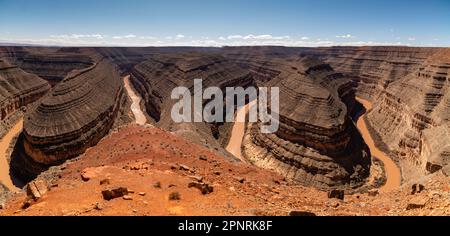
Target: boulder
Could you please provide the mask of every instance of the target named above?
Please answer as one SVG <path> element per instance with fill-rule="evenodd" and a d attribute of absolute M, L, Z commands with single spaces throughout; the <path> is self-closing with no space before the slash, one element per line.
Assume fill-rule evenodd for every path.
<path fill-rule="evenodd" d="M 328 198 L 334 198 L 342 200 L 344 200 L 344 190 L 339 190 L 335 189 L 328 192 Z"/>
<path fill-rule="evenodd" d="M 42 196 L 48 192 L 48 187 L 47 183 L 43 180 L 36 180 L 34 181 L 33 181 L 28 184 L 27 185 L 26 189 L 28 197 L 33 198 L 31 199 L 37 200 L 41 198 Z"/>
<path fill-rule="evenodd" d="M 428 200 L 426 197 L 420 196 L 416 196 L 409 201 L 407 206 L 406 209 L 407 210 L 417 209 L 425 207 L 426 204 Z"/>
<path fill-rule="evenodd" d="M 116 187 L 108 189 L 102 191 L 103 198 L 108 201 L 117 198 L 122 197 L 128 194 L 128 189 L 125 187 Z"/>
<path fill-rule="evenodd" d="M 411 188 L 412 192 L 411 190 L 411 193 L 413 196 L 414 194 L 422 192 L 425 188 L 424 185 L 420 184 L 413 184 Z"/>
<path fill-rule="evenodd" d="M 188 184 L 188 187 L 191 188 L 193 187 L 199 189 L 203 195 L 208 194 L 212 192 L 213 192 L 213 187 L 208 184 L 204 183 L 194 182 L 192 182 Z"/>
<path fill-rule="evenodd" d="M 101 167 L 92 167 L 84 169 L 81 173 L 81 177 L 83 181 L 89 181 L 91 179 L 98 178 L 98 177 L 103 171 L 103 170 L 108 167 L 103 166 Z"/>

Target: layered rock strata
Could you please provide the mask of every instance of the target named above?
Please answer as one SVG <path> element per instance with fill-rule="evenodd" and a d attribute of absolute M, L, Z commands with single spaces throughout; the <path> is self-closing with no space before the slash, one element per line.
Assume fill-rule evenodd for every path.
<path fill-rule="evenodd" d="M 131 80 L 134 86 L 143 99 L 146 112 L 158 126 L 181 134 L 189 139 L 207 146 L 207 147 L 222 148 L 217 143 L 215 139 L 222 139 L 225 131 L 220 124 L 209 124 L 204 122 L 175 124 L 171 117 L 171 110 L 174 103 L 179 101 L 170 99 L 172 90 L 179 86 L 187 87 L 193 96 L 194 92 L 194 79 L 202 79 L 203 83 L 203 88 L 214 86 L 225 90 L 226 87 L 232 87 L 239 86 L 246 87 L 253 84 L 253 80 L 249 72 L 226 58 L 217 55 L 193 53 L 187 54 L 161 54 L 143 62 L 134 67 L 131 74 Z"/>
<path fill-rule="evenodd" d="M 46 81 L 35 75 L 26 72 L 4 60 L 0 59 L 0 107 L 1 113 L 0 120 L 3 120 L 23 106 L 25 106 L 37 100 L 50 90 L 50 86 Z"/>
<path fill-rule="evenodd" d="M 280 129 L 274 134 L 264 134 L 260 132 L 260 123 L 252 125 L 245 137 L 243 151 L 245 156 L 253 163 L 262 167 L 272 169 L 287 177 L 296 181 L 322 189 L 338 188 L 347 189 L 356 188 L 364 184 L 369 174 L 371 160 L 369 151 L 362 138 L 351 119 L 351 112 L 355 102 L 354 85 L 351 80 L 344 78 L 342 74 L 336 72 L 327 64 L 307 57 L 289 62 L 284 60 L 275 64 L 266 69 L 261 69 L 257 71 L 279 71 L 269 84 L 280 88 Z M 270 66 L 266 63 L 260 66 Z"/>
<path fill-rule="evenodd" d="M 376 46 L 374 47 L 334 47 L 314 48 L 284 49 L 271 49 L 273 55 L 276 52 L 283 54 L 288 54 L 297 53 L 301 55 L 307 55 L 314 56 L 331 65 L 335 70 L 345 74 L 358 83 L 357 95 L 369 99 L 376 99 L 383 90 L 392 82 L 414 71 L 430 56 L 440 49 L 434 48 L 400 47 L 390 47 Z"/>
<path fill-rule="evenodd" d="M 23 145 L 25 156 L 34 162 L 45 165 L 53 165 L 83 153 L 87 148 L 96 144 L 109 130 L 113 124 L 120 108 L 120 104 L 123 94 L 123 87 L 117 67 L 106 60 L 102 60 L 90 67 L 80 71 L 75 71 L 70 74 L 47 95 L 35 109 L 26 114 L 24 121 L 24 136 Z"/>
<path fill-rule="evenodd" d="M 444 166 L 450 164 L 450 76 L 450 49 L 443 49 L 430 57 L 415 71 L 397 80 L 387 87 L 375 104 L 373 111 L 367 116 L 373 128 L 401 164 L 404 178 L 409 179 L 438 171 Z"/>
<path fill-rule="evenodd" d="M 0 57 L 2 56 L 7 58 L 26 72 L 37 75 L 46 80 L 53 86 L 60 82 L 67 74 L 73 70 L 77 70 L 89 67 L 94 63 L 90 56 L 94 51 L 89 49 L 67 48 L 32 48 L 13 47 L 9 48 L 0 48 Z"/>

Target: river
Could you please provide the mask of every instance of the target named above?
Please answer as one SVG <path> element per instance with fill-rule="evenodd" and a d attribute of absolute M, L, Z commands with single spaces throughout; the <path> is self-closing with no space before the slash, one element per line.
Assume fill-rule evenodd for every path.
<path fill-rule="evenodd" d="M 385 184 L 380 189 L 380 191 L 388 191 L 400 187 L 401 181 L 401 173 L 399 168 L 393 160 L 376 146 L 374 141 L 367 127 L 366 123 L 364 119 L 365 115 L 372 109 L 372 104 L 368 101 L 361 98 L 357 98 L 357 101 L 361 103 L 366 109 L 366 113 L 359 118 L 357 122 L 357 126 L 370 150 L 372 155 L 379 159 L 384 165 L 387 180 Z M 245 122 L 235 122 L 232 129 L 230 140 L 226 148 L 226 150 L 234 156 L 242 161 L 247 163 L 241 152 L 241 148 L 243 139 L 245 132 Z M 236 116 L 241 115 L 243 113 L 247 114 L 248 111 L 251 106 L 255 105 L 256 101 L 253 101 L 237 111 Z"/>
<path fill-rule="evenodd" d="M 379 159 L 384 165 L 385 170 L 387 179 L 385 184 L 380 189 L 380 191 L 388 191 L 400 187 L 401 183 L 401 173 L 399 168 L 393 160 L 376 146 L 374 141 L 368 129 L 364 118 L 368 112 L 372 109 L 372 104 L 368 101 L 364 99 L 360 98 L 356 98 L 358 102 L 359 102 L 366 108 L 366 113 L 357 120 L 357 126 L 361 133 L 366 144 L 368 145 L 372 155 Z"/>
<path fill-rule="evenodd" d="M 124 80 L 125 88 L 128 94 L 132 101 L 131 109 L 134 115 L 137 124 L 142 125 L 146 124 L 147 120 L 147 119 L 142 110 L 141 109 L 140 103 L 142 98 L 138 95 L 136 93 L 130 84 L 129 80 L 130 76 L 129 75 L 124 77 Z"/>
<path fill-rule="evenodd" d="M 0 143 L 0 182 L 4 185 L 11 191 L 19 191 L 20 189 L 16 187 L 13 183 L 10 173 L 10 168 L 9 164 L 7 160 L 7 152 L 10 144 L 13 138 L 20 134 L 21 131 L 22 133 L 23 123 L 23 119 L 21 118 L 6 134 L 1 140 Z"/>
<path fill-rule="evenodd" d="M 226 148 L 227 151 L 237 158 L 246 163 L 248 163 L 247 162 L 243 156 L 241 150 L 242 143 L 245 132 L 245 128 L 246 124 L 245 122 L 235 122 L 232 129 L 230 139 L 228 144 Z M 239 117 L 240 116 L 242 117 L 247 114 L 251 107 L 255 105 L 257 100 L 253 100 L 237 111 L 235 117 Z"/>

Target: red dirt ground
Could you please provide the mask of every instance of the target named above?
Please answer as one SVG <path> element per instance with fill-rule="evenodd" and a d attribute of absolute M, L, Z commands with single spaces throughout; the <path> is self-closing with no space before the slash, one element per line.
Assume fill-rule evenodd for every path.
<path fill-rule="evenodd" d="M 426 190 L 418 195 L 411 196 L 409 187 L 371 197 L 366 194 L 346 196 L 344 201 L 327 198 L 327 193 L 286 181 L 275 173 L 240 162 L 229 160 L 224 157 L 216 155 L 203 148 L 175 135 L 154 127 L 129 125 L 103 139 L 99 144 L 77 159 L 67 164 L 60 177 L 47 194 L 26 209 L 20 209 L 26 198 L 26 193 L 19 193 L 6 204 L 6 209 L 0 210 L 0 215 L 288 215 L 291 210 L 312 212 L 319 215 L 417 215 L 450 214 L 449 189 L 448 178 L 438 176 L 433 178 L 426 184 L 426 188 L 432 188 L 434 192 Z M 125 187 L 135 192 L 130 194 L 133 200 L 118 198 L 108 201 L 103 199 L 101 191 L 114 186 Z M 214 192 L 204 195 L 198 189 L 188 188 L 188 184 L 194 180 L 191 176 L 202 176 L 204 182 L 214 187 Z M 408 200 L 418 196 L 426 198 L 428 202 L 426 208 L 405 211 Z M 91 179 L 84 182 L 80 176 L 84 169 L 91 173 Z M 180 193 L 180 200 L 169 201 L 169 195 L 174 192 Z M 101 185 L 100 180 L 109 179 L 110 184 Z M 161 189 L 154 186 L 157 182 L 161 183 Z"/>

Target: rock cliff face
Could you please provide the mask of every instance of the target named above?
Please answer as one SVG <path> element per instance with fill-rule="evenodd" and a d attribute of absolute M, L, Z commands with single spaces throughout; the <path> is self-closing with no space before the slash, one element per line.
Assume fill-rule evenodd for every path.
<path fill-rule="evenodd" d="M 93 65 L 93 61 L 89 56 L 90 52 L 86 51 L 90 49 L 64 48 L 31 48 L 14 47 L 0 49 L 0 56 L 2 53 L 4 57 L 7 57 L 24 71 L 37 75 L 46 80 L 53 86 L 62 80 L 70 71 L 77 69 L 82 69 Z"/>
<path fill-rule="evenodd" d="M 374 99 L 378 97 L 380 93 L 384 91 L 390 83 L 409 74 L 414 71 L 431 55 L 438 49 L 428 48 L 396 47 L 332 47 L 330 48 L 321 48 L 305 49 L 300 52 L 303 54 L 314 55 L 328 63 L 337 71 L 344 73 L 358 83 L 358 95 L 370 99 Z"/>
<path fill-rule="evenodd" d="M 5 119 L 8 116 L 21 107 L 29 104 L 35 101 L 47 93 L 50 88 L 49 84 L 44 80 L 35 75 L 26 72 L 2 59 L 0 59 L 0 100 L 1 120 Z"/>
<path fill-rule="evenodd" d="M 177 100 L 170 100 L 172 90 L 178 86 L 183 86 L 189 88 L 193 96 L 194 92 L 194 79 L 202 79 L 204 88 L 212 86 L 218 87 L 224 90 L 228 86 L 240 86 L 245 87 L 253 83 L 250 73 L 231 61 L 223 57 L 216 55 L 193 53 L 180 55 L 164 53 L 141 63 L 134 67 L 131 74 L 132 83 L 143 98 L 146 111 L 159 126 L 182 134 L 188 136 L 190 140 L 203 140 L 202 144 L 215 142 L 211 139 L 214 135 L 217 139 L 220 131 L 216 124 L 196 123 L 174 124 L 171 117 L 171 112 L 172 106 Z"/>
<path fill-rule="evenodd" d="M 389 85 L 377 101 L 373 110 L 368 117 L 371 125 L 401 164 L 404 178 L 409 179 L 416 178 L 430 172 L 435 172 L 450 163 L 450 76 L 450 49 L 441 49 L 422 63 L 416 70 Z"/>
<path fill-rule="evenodd" d="M 323 189 L 337 188 L 350 189 L 363 185 L 368 176 L 371 161 L 368 149 L 350 117 L 355 103 L 355 87 L 353 82 L 333 70 L 329 65 L 322 62 L 308 57 L 298 59 L 286 60 L 274 60 L 270 63 L 264 63 L 256 71 L 259 75 L 263 71 L 270 71 L 268 77 L 275 75 L 266 85 L 280 87 L 280 129 L 274 134 L 261 134 L 258 123 L 252 126 L 244 139 L 244 155 L 253 163 L 259 166 L 272 169 L 287 177 L 308 185 Z"/>
<path fill-rule="evenodd" d="M 212 149 L 223 151 L 223 141 L 230 131 L 231 125 L 202 123 L 175 124 L 170 117 L 171 107 L 177 101 L 169 99 L 172 89 L 178 86 L 188 87 L 193 94 L 193 79 L 202 78 L 204 87 L 217 86 L 223 89 L 228 86 L 280 86 L 280 130 L 274 134 L 261 134 L 257 124 L 251 126 L 245 137 L 243 149 L 248 158 L 258 165 L 276 170 L 283 175 L 305 184 L 323 189 L 334 188 L 352 189 L 362 185 L 367 177 L 370 164 L 370 155 L 352 120 L 360 111 L 355 99 L 355 94 L 373 102 L 374 108 L 366 117 L 371 130 L 389 154 L 401 164 L 404 178 L 414 178 L 440 169 L 449 163 L 450 104 L 449 89 L 449 49 L 397 47 L 341 47 L 319 48 L 255 47 L 195 48 L 58 48 L 0 47 L 0 98 L 1 120 L 6 117 L 19 107 L 34 101 L 50 91 L 48 82 L 55 87 L 35 108 L 27 111 L 23 136 L 19 142 L 24 148 L 22 162 L 17 168 L 30 167 L 35 174 L 41 169 L 78 155 L 97 143 L 109 130 L 120 108 L 120 101 L 123 95 L 120 75 L 131 74 L 131 81 L 143 99 L 143 107 L 156 125 L 179 134 Z"/>
<path fill-rule="evenodd" d="M 25 154 L 35 162 L 45 165 L 53 165 L 80 154 L 90 147 L 96 144 L 110 129 L 118 112 L 123 94 L 123 88 L 117 67 L 106 60 L 102 60 L 90 67 L 79 71 L 74 71 L 70 74 L 49 93 L 35 109 L 26 114 L 24 121 L 24 137 L 23 144 Z"/>

